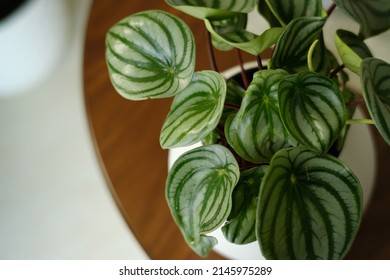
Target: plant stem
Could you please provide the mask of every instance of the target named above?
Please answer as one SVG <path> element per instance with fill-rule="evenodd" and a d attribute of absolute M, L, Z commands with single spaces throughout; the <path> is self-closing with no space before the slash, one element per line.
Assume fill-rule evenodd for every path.
<path fill-rule="evenodd" d="M 256 57 L 259 70 L 263 70 L 264 68 L 263 63 L 262 65 L 262 60 L 259 54 L 257 57 Z"/>
<path fill-rule="evenodd" d="M 211 33 L 206 30 L 206 34 L 208 49 L 208 53 L 210 61 L 210 64 L 213 71 L 219 72 L 218 69 L 216 62 L 215 56 L 212 44 Z"/>
<path fill-rule="evenodd" d="M 236 48 L 237 54 L 237 55 L 241 71 L 241 77 L 243 82 L 244 88 L 245 89 L 247 89 L 249 85 L 249 84 L 245 69 L 244 68 L 242 55 L 241 50 L 237 49 Z"/>
<path fill-rule="evenodd" d="M 336 7 L 337 7 L 335 3 L 332 3 L 331 5 L 326 12 L 327 12 L 328 17 L 332 14 Z"/>
<path fill-rule="evenodd" d="M 236 110 L 239 110 L 240 108 L 240 106 L 232 103 L 229 103 L 225 102 L 224 107 Z"/>
<path fill-rule="evenodd" d="M 334 78 L 337 74 L 345 68 L 345 66 L 346 65 L 342 64 L 339 66 L 330 73 L 330 78 Z"/>
<path fill-rule="evenodd" d="M 364 99 L 363 98 L 360 98 L 353 100 L 347 103 L 346 102 L 346 107 L 351 108 L 351 107 L 355 107 L 359 105 L 364 103 Z"/>
<path fill-rule="evenodd" d="M 371 119 L 350 119 L 346 121 L 346 124 L 375 124 L 375 122 Z"/>

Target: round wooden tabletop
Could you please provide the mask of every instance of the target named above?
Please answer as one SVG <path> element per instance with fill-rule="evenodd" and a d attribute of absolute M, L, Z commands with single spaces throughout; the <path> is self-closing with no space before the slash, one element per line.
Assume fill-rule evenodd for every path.
<path fill-rule="evenodd" d="M 199 259 L 187 246 L 172 218 L 165 199 L 165 181 L 167 174 L 167 151 L 161 149 L 159 143 L 159 134 L 172 99 L 137 101 L 137 102 L 125 100 L 115 92 L 110 82 L 105 61 L 105 36 L 109 28 L 123 18 L 136 12 L 152 9 L 166 10 L 181 17 L 191 28 L 196 39 L 197 55 L 197 70 L 210 69 L 207 50 L 204 46 L 206 32 L 203 23 L 169 7 L 164 1 L 122 0 L 95 0 L 92 5 L 86 33 L 84 55 L 84 86 L 86 110 L 97 153 L 109 187 L 127 223 L 145 251 L 151 259 Z M 373 128 L 378 156 L 378 171 L 374 194 L 370 205 L 363 218 L 361 228 L 350 252 L 347 259 L 390 259 L 390 187 L 386 176 L 389 171 L 390 149 L 379 137 Z M 223 70 L 236 64 L 236 52 L 216 52 L 219 70 Z M 222 259 L 215 253 L 211 253 L 207 259 Z M 249 56 L 244 56 L 244 60 L 254 60 Z"/>

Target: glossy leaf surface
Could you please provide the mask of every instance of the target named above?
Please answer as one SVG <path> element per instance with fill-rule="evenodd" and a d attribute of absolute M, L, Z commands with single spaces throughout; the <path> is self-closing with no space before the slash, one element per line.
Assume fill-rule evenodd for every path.
<path fill-rule="evenodd" d="M 272 57 L 270 65 L 270 69 L 284 69 L 291 73 L 292 73 L 307 69 L 307 54 L 310 47 L 319 35 L 325 22 L 325 19 L 320 17 L 309 17 L 307 18 L 298 18 L 292 21 L 288 24 L 278 40 L 274 51 Z"/>
<path fill-rule="evenodd" d="M 384 140 L 390 145 L 390 65 L 384 61 L 374 58 L 367 58 L 362 62 L 361 69 L 361 82 L 363 93 L 370 115 L 374 119 L 376 127 L 377 127 Z"/>
<path fill-rule="evenodd" d="M 231 116 L 227 121 L 225 128 L 226 137 L 229 143 L 240 156 L 246 160 L 255 163 L 262 163 L 269 162 L 274 153 L 280 149 L 289 146 L 288 133 L 284 127 L 279 114 L 278 92 L 278 87 L 280 80 L 288 75 L 287 71 L 280 70 L 264 70 L 256 72 L 251 83 L 246 92 L 239 110 L 236 114 Z"/>
<path fill-rule="evenodd" d="M 228 149 L 220 145 L 211 145 L 209 146 L 203 146 L 192 150 L 182 155 L 173 165 L 168 176 L 166 188 L 166 197 L 172 214 L 186 241 L 193 250 L 201 256 L 205 257 L 217 242 L 215 238 L 205 235 L 218 228 L 227 218 L 231 210 L 232 204 L 231 196 L 234 188 L 238 181 L 239 177 L 239 167 L 234 157 Z"/>
<path fill-rule="evenodd" d="M 259 0 L 258 3 L 258 11 L 267 21 L 271 27 L 278 27 L 282 26 L 280 22 L 274 14 L 268 5 L 269 4 L 265 1 L 267 0 Z"/>
<path fill-rule="evenodd" d="M 349 31 L 341 30 L 337 30 L 335 36 L 335 42 L 338 52 L 343 63 L 346 67 L 358 75 L 360 72 L 360 66 L 363 59 L 373 56 L 367 46 L 358 36 L 353 33 Z"/>
<path fill-rule="evenodd" d="M 281 25 L 286 25 L 294 19 L 301 17 L 314 17 L 322 15 L 322 5 L 321 0 L 265 0 L 275 16 L 283 24 Z"/>
<path fill-rule="evenodd" d="M 223 106 L 226 95 L 226 83 L 222 75 L 216 72 L 207 70 L 207 71 L 196 72 L 193 77 L 191 84 L 174 98 L 170 111 L 163 125 L 160 136 L 160 143 L 163 148 L 170 148 L 186 146 L 199 142 L 215 129 L 221 117 L 223 110 Z"/>
<path fill-rule="evenodd" d="M 283 28 L 279 28 L 277 27 L 268 29 L 261 34 L 257 35 L 243 29 L 235 28 L 226 29 L 226 27 L 220 28 L 213 26 L 212 22 L 206 19 L 205 24 L 207 29 L 214 37 L 223 42 L 231 46 L 245 51 L 255 56 L 260 54 L 271 46 L 275 44 L 283 30 Z"/>
<path fill-rule="evenodd" d="M 361 186 L 357 178 L 347 166 L 336 158 L 326 155 L 319 155 L 311 151 L 297 147 L 282 150 L 275 155 L 261 185 L 258 213 L 257 235 L 263 255 L 268 259 L 342 259 L 350 247 L 355 236 L 361 220 L 362 196 Z"/>
<path fill-rule="evenodd" d="M 330 147 L 339 135 L 345 124 L 346 120 L 346 114 L 344 100 L 338 86 L 331 80 L 318 74 L 310 72 L 303 72 L 286 77 L 280 82 L 278 91 L 281 117 L 287 129 L 297 142 L 311 149 L 320 153 L 326 153 Z"/>
<path fill-rule="evenodd" d="M 238 1 L 234 0 L 176 0 L 165 0 L 167 4 L 192 16 L 202 19 L 208 18 L 211 19 L 220 19 L 224 18 L 229 17 L 238 13 L 248 13 L 254 9 L 257 0 L 242 0 Z"/>
<path fill-rule="evenodd" d="M 110 29 L 106 38 L 106 59 L 112 83 L 117 91 L 125 98 L 133 100 L 140 100 L 150 98 L 161 98 L 173 96 L 185 88 L 191 81 L 195 65 L 195 49 L 193 36 L 190 30 L 183 21 L 174 16 L 162 11 L 148 11 L 132 15 L 122 20 Z"/>
<path fill-rule="evenodd" d="M 233 192 L 232 198 L 233 200 L 232 205 L 232 209 L 226 224 L 222 227 L 222 231 L 226 239 L 232 243 L 239 244 L 247 244 L 256 241 L 256 216 L 258 201 L 258 195 L 261 183 L 263 178 L 266 173 L 268 166 L 260 166 L 242 172 L 238 183 Z"/>
<path fill-rule="evenodd" d="M 334 0 L 338 7 L 360 24 L 360 32 L 359 37 L 366 38 L 374 36 L 385 31 L 390 28 L 390 22 L 389 18 L 390 14 L 390 1 L 386 0 Z"/>

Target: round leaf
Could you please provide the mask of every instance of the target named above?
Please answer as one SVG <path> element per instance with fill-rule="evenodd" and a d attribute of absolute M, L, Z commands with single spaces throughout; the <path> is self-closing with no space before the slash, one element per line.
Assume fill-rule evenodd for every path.
<path fill-rule="evenodd" d="M 387 63 L 379 59 L 373 58 L 366 58 L 361 65 L 361 83 L 363 91 L 363 95 L 367 105 L 369 112 L 384 140 L 390 145 L 390 64 Z"/>
<path fill-rule="evenodd" d="M 343 97 L 337 85 L 330 79 L 315 73 L 309 72 L 303 72 L 286 77 L 280 82 L 278 91 L 281 117 L 287 129 L 297 142 L 315 151 L 322 153 L 327 152 L 330 147 L 339 135 L 345 124 L 346 120 L 346 112 Z"/>
<path fill-rule="evenodd" d="M 347 166 L 336 158 L 326 155 L 319 155 L 309 150 L 305 150 L 299 147 L 279 151 L 273 158 L 261 185 L 258 212 L 257 235 L 263 255 L 268 259 L 341 259 L 349 249 L 354 239 L 361 220 L 362 192 L 360 184 L 357 178 Z"/>
<path fill-rule="evenodd" d="M 163 11 L 148 11 L 132 15 L 124 19 L 111 28 L 107 34 L 106 41 L 106 59 L 112 83 L 119 94 L 128 99 L 139 100 L 150 98 L 161 98 L 173 96 L 187 87 L 191 80 L 194 72 L 195 62 L 195 48 L 193 35 L 187 25 L 178 18 Z"/>
<path fill-rule="evenodd" d="M 280 149 L 289 146 L 288 134 L 280 118 L 278 96 L 278 87 L 280 80 L 289 74 L 285 71 L 280 69 L 278 70 L 264 70 L 256 72 L 251 83 L 246 92 L 239 110 L 235 115 L 228 119 L 225 128 L 226 137 L 229 143 L 239 155 L 248 161 L 256 163 L 260 163 L 269 162 L 274 153 Z"/>
<path fill-rule="evenodd" d="M 312 44 L 318 37 L 326 20 L 321 17 L 306 17 L 295 19 L 288 24 L 279 38 L 272 56 L 270 65 L 270 69 L 277 69 L 281 68 L 293 73 L 306 69 L 307 69 L 307 54 Z"/>
<path fill-rule="evenodd" d="M 334 0 L 338 7 L 360 24 L 360 34 L 359 34 L 361 38 L 367 38 L 381 33 L 390 28 L 390 22 L 389 18 L 390 12 L 390 0 Z"/>
<path fill-rule="evenodd" d="M 256 241 L 256 215 L 258 200 L 259 189 L 263 178 L 266 173 L 268 166 L 260 166 L 242 172 L 238 183 L 233 192 L 232 199 L 232 209 L 226 224 L 222 227 L 222 231 L 226 239 L 232 243 L 237 244 L 247 244 Z"/>
<path fill-rule="evenodd" d="M 213 71 L 201 71 L 194 74 L 191 84 L 174 98 L 170 111 L 163 125 L 160 136 L 160 143 L 163 148 L 170 148 L 186 146 L 199 142 L 214 130 L 218 124 L 222 114 L 226 93 L 226 83 L 222 75 Z"/>
<path fill-rule="evenodd" d="M 265 0 L 272 11 L 273 11 L 275 15 L 284 26 L 293 20 L 293 19 L 301 17 L 305 17 L 322 16 L 322 5 L 321 0 Z"/>
<path fill-rule="evenodd" d="M 231 196 L 234 188 L 238 181 L 239 177 L 239 167 L 234 157 L 230 151 L 223 146 L 217 145 L 211 145 L 209 146 L 203 146 L 192 150 L 182 155 L 173 165 L 169 173 L 166 186 L 166 195 L 169 207 L 177 225 L 179 226 L 186 241 L 193 250 L 198 254 L 202 256 L 206 256 L 217 242 L 213 237 L 204 235 L 216 229 L 227 219 L 230 212 L 232 204 Z"/>

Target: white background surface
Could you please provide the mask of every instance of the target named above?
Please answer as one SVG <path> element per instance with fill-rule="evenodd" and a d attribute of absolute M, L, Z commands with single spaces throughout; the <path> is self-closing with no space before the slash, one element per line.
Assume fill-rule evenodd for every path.
<path fill-rule="evenodd" d="M 82 58 L 85 31 L 91 0 L 65 0 L 69 8 L 70 25 L 71 29 L 68 50 L 52 75 L 41 85 L 17 96 L 0 99 L 0 259 L 144 259 L 146 256 L 135 240 L 118 210 L 103 178 L 92 144 L 84 107 L 82 77 Z"/>

